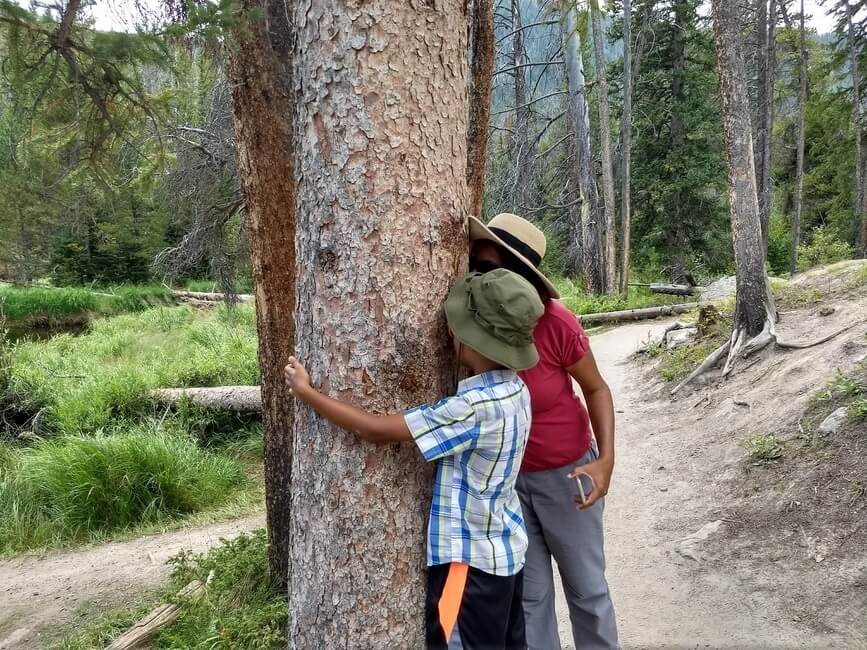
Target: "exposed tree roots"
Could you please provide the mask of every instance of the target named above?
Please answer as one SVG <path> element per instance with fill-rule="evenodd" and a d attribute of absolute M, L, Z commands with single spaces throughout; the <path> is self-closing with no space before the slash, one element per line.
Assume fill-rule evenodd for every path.
<path fill-rule="evenodd" d="M 781 349 L 807 349 L 829 341 L 853 327 L 857 323 L 852 323 L 828 335 L 816 340 L 808 342 L 789 342 L 778 339 L 773 316 L 769 314 L 762 331 L 751 339 L 747 340 L 744 328 L 736 328 L 732 333 L 730 340 L 711 353 L 695 370 L 671 390 L 671 395 L 675 394 L 699 376 L 716 367 L 724 355 L 728 354 L 722 373 L 722 377 L 727 377 L 734 368 L 737 359 L 745 359 L 772 344 Z"/>

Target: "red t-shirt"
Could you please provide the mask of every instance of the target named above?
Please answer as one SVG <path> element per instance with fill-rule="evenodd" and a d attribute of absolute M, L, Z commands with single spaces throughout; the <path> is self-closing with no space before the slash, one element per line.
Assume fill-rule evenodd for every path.
<path fill-rule="evenodd" d="M 532 422 L 521 471 L 528 472 L 557 468 L 577 460 L 587 452 L 591 444 L 592 432 L 588 413 L 583 403 L 573 389 L 572 379 L 567 370 L 580 360 L 589 349 L 589 339 L 575 315 L 558 301 L 549 299 L 544 312 L 534 329 L 534 340 L 540 359 L 535 368 L 518 373 L 530 390 Z"/>

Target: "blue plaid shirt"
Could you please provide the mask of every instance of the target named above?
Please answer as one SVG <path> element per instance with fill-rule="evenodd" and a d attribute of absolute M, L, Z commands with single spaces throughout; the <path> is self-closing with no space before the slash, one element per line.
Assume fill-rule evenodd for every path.
<path fill-rule="evenodd" d="M 433 405 L 420 406 L 406 412 L 404 417 L 414 440 L 427 461 L 437 460 L 435 482 L 428 529 L 428 566 L 460 562 L 494 575 L 512 576 L 523 568 L 527 539 L 515 484 L 529 432 L 531 419 L 529 391 L 521 379 L 512 370 L 494 370 L 461 381 L 456 394 Z"/>

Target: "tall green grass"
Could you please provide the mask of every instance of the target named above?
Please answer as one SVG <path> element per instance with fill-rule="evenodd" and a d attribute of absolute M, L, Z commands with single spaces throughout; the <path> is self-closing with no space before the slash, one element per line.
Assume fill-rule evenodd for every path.
<path fill-rule="evenodd" d="M 639 287 L 630 287 L 628 298 L 624 298 L 620 295 L 594 295 L 586 294 L 581 286 L 571 280 L 563 278 L 556 278 L 552 280 L 561 295 L 561 299 L 565 306 L 578 315 L 649 307 L 693 301 L 698 298 L 651 293 L 647 288 Z"/>
<path fill-rule="evenodd" d="M 149 397 L 149 390 L 159 387 L 208 386 L 259 383 L 259 373 L 256 354 L 255 314 L 251 306 L 239 306 L 231 310 L 221 309 L 210 312 L 196 312 L 186 307 L 160 308 L 95 321 L 90 332 L 81 336 L 60 335 L 48 340 L 21 343 L 15 346 L 8 371 L 5 401 L 30 414 L 41 413 L 39 435 L 56 434 L 79 435 L 123 429 L 143 415 L 156 414 L 156 408 Z"/>
<path fill-rule="evenodd" d="M 127 433 L 104 437 L 65 437 L 40 443 L 30 448 L 7 449 L 0 460 L 0 554 L 63 543 L 88 541 L 110 533 L 170 520 L 220 505 L 233 491 L 245 486 L 249 481 L 240 462 L 202 449 L 187 437 L 166 433 L 151 425 L 142 425 Z"/>
<path fill-rule="evenodd" d="M 102 316 L 142 310 L 161 304 L 172 303 L 171 293 L 164 287 L 156 285 L 130 286 L 126 285 L 96 291 L 85 288 L 0 287 L 0 314 L 10 326 L 17 326 L 29 324 L 49 325 L 73 318 L 85 319 L 91 316 Z"/>

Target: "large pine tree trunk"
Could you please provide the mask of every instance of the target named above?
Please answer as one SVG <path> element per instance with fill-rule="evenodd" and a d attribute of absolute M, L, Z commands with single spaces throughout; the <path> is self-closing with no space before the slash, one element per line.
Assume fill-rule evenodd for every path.
<path fill-rule="evenodd" d="M 759 0 L 757 4 L 759 15 L 758 44 L 757 42 L 759 70 L 757 82 L 757 116 L 755 146 L 757 189 L 764 250 L 767 255 L 768 232 L 771 202 L 771 184 L 770 180 L 771 160 L 771 141 L 773 132 L 775 61 L 776 40 L 777 0 Z"/>
<path fill-rule="evenodd" d="M 581 198 L 580 211 L 570 211 L 571 220 L 570 235 L 572 250 L 570 257 L 573 274 L 577 273 L 579 259 L 583 264 L 583 271 L 586 288 L 590 293 L 602 293 L 604 289 L 602 236 L 603 216 L 596 183 L 592 168 L 592 153 L 590 135 L 589 110 L 587 99 L 576 4 L 571 0 L 562 4 L 564 14 L 561 18 L 567 76 L 569 111 L 576 155 L 573 171 Z"/>
<path fill-rule="evenodd" d="M 455 363 L 445 329 L 441 306 L 449 285 L 466 264 L 467 244 L 465 225 L 469 203 L 466 181 L 467 59 L 467 20 L 464 1 L 424 2 L 323 0 L 302 2 L 295 8 L 296 36 L 295 56 L 298 201 L 298 286 L 296 347 L 318 388 L 375 412 L 392 412 L 445 395 L 452 389 Z M 311 409 L 298 405 L 295 413 L 289 595 L 291 648 L 415 648 L 423 646 L 425 529 L 430 501 L 431 473 L 412 444 L 373 447 L 323 421 Z"/>
<path fill-rule="evenodd" d="M 748 338 L 755 337 L 773 326 L 776 316 L 765 269 L 758 205 L 749 103 L 740 36 L 740 11 L 736 3 L 725 0 L 712 0 L 712 9 L 720 83 L 721 105 L 728 174 L 728 183 L 737 283 L 733 333 L 730 346 L 728 369 Z"/>
<path fill-rule="evenodd" d="M 633 48 L 631 36 L 631 0 L 623 0 L 623 41 L 624 45 L 623 62 L 623 73 L 624 93 L 621 126 L 622 158 L 621 183 L 621 247 L 620 292 L 624 297 L 628 297 L 631 233 L 631 152 L 632 124 L 632 52 Z"/>
<path fill-rule="evenodd" d="M 295 199 L 292 157 L 292 118 L 288 66 L 290 29 L 281 3 L 275 2 L 268 8 L 262 0 L 241 0 L 237 10 L 243 19 L 234 32 L 228 48 L 227 72 L 231 93 L 239 172 L 246 203 L 246 210 L 256 302 L 259 359 L 262 378 L 262 420 L 265 440 L 264 465 L 270 572 L 275 583 L 286 586 L 288 568 L 293 401 L 283 381 L 283 369 L 293 345 L 295 293 Z M 269 37 L 264 16 L 268 19 L 273 41 Z"/>
<path fill-rule="evenodd" d="M 867 209 L 865 209 L 865 192 L 864 181 L 865 167 L 861 111 L 860 70 L 855 34 L 852 17 L 852 9 L 848 1 L 845 3 L 847 23 L 847 30 L 852 83 L 852 126 L 855 145 L 854 207 L 856 230 L 856 247 L 857 255 L 863 258 L 867 253 Z"/>
<path fill-rule="evenodd" d="M 792 245 L 790 271 L 794 275 L 798 270 L 798 255 L 800 242 L 803 195 L 803 182 L 805 159 L 805 126 L 807 91 L 807 53 L 805 41 L 805 27 L 804 2 L 801 0 L 800 7 L 799 36 L 799 98 L 798 127 L 795 202 L 795 213 L 792 225 Z"/>
<path fill-rule="evenodd" d="M 492 78 L 495 56 L 493 4 L 492 0 L 474 0 L 471 30 L 471 39 L 470 104 L 467 129 L 467 182 L 470 193 L 470 214 L 482 218 L 486 161 L 486 153 L 489 131 Z"/>
<path fill-rule="evenodd" d="M 530 117 L 530 109 L 527 104 L 526 73 L 520 0 L 512 0 L 511 5 L 512 27 L 514 32 L 512 38 L 512 52 L 514 83 L 515 127 L 512 139 L 512 161 L 515 171 L 515 180 L 512 200 L 518 212 L 530 207 L 530 162 L 531 164 L 529 131 Z"/>
<path fill-rule="evenodd" d="M 604 289 L 608 294 L 616 291 L 616 232 L 615 219 L 616 211 L 610 129 L 610 113 L 608 97 L 607 64 L 604 51 L 604 35 L 602 31 L 599 0 L 589 0 L 590 7 L 596 78 L 596 88 L 599 117 L 599 139 L 602 171 L 601 173 L 604 201 L 603 252 L 604 268 Z"/>

